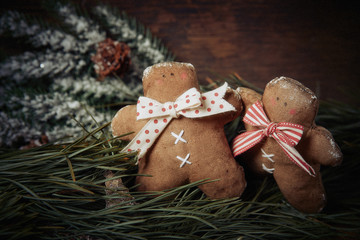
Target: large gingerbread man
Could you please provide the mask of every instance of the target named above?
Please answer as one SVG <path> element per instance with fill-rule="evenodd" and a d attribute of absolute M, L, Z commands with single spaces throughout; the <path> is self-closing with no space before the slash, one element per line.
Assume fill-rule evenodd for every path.
<path fill-rule="evenodd" d="M 250 89 L 244 88 L 239 89 L 245 109 L 244 121 L 247 132 L 235 138 L 233 147 L 235 155 L 240 155 L 250 169 L 259 174 L 267 174 L 272 173 L 282 193 L 291 205 L 303 212 L 312 213 L 321 211 L 325 205 L 326 199 L 320 172 L 320 165 L 329 165 L 334 166 L 340 164 L 342 155 L 332 136 L 328 130 L 315 124 L 315 117 L 317 113 L 319 104 L 317 98 L 312 91 L 297 81 L 290 78 L 280 77 L 269 82 L 266 86 L 263 96 Z"/>
<path fill-rule="evenodd" d="M 135 179 L 140 191 L 162 191 L 188 183 L 206 179 L 216 181 L 198 186 L 209 198 L 217 198 L 240 197 L 246 185 L 242 166 L 238 165 L 233 157 L 224 132 L 224 124 L 233 120 L 242 112 L 242 105 L 239 94 L 225 85 L 210 92 L 201 94 L 195 70 L 193 66 L 187 63 L 167 62 L 148 67 L 144 72 L 143 79 L 144 97 L 140 97 L 137 105 L 130 105 L 120 109 L 112 121 L 113 136 L 117 136 L 131 132 L 135 132 L 121 139 L 131 141 L 124 151 L 138 151 L 139 176 Z"/>

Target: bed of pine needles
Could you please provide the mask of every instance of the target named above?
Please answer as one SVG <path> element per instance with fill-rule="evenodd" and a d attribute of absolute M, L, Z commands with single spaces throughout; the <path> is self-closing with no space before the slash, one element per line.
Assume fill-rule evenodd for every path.
<path fill-rule="evenodd" d="M 239 198 L 220 200 L 209 200 L 196 186 L 206 183 L 207 179 L 163 192 L 144 193 L 135 191 L 134 179 L 137 174 L 136 155 L 119 153 L 126 143 L 111 136 L 109 125 L 95 126 L 91 129 L 84 129 L 84 135 L 75 141 L 62 143 L 51 143 L 38 147 L 25 150 L 1 149 L 0 156 L 0 239 L 7 239 L 238 239 L 358 239 L 360 235 L 360 159 L 359 155 L 360 137 L 360 107 L 338 102 L 321 102 L 317 123 L 327 128 L 332 132 L 344 155 L 343 163 L 340 167 L 322 168 L 322 175 L 328 198 L 328 205 L 320 214 L 303 214 L 291 207 L 284 199 L 271 176 L 260 180 L 247 174 L 248 186 L 244 194 Z M 240 119 L 226 126 L 228 136 L 241 127 Z M 241 85 L 247 85 L 234 75 L 225 80 Z M 118 183 L 116 188 L 105 185 L 106 182 Z"/>

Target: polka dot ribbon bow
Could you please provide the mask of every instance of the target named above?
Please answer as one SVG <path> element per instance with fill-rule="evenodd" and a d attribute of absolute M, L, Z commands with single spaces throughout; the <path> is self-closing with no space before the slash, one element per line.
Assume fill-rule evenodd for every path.
<path fill-rule="evenodd" d="M 227 88 L 227 82 L 223 86 L 206 93 L 201 94 L 196 88 L 191 88 L 185 92 L 173 102 L 160 103 L 153 99 L 145 97 L 141 97 L 138 99 L 137 110 L 137 120 L 144 119 L 150 119 L 147 123 L 128 145 L 123 150 L 123 152 L 139 151 L 138 157 L 139 161 L 143 157 L 161 133 L 173 118 L 178 118 L 182 116 L 189 118 L 199 118 L 217 114 L 230 111 L 235 111 L 235 108 L 223 98 L 225 95 Z"/>
<path fill-rule="evenodd" d="M 251 148 L 257 144 L 265 137 L 270 137 L 274 138 L 281 147 L 286 154 L 293 162 L 304 170 L 312 176 L 315 176 L 315 172 L 313 168 L 305 161 L 299 153 L 294 147 L 297 145 L 301 138 L 303 133 L 303 126 L 296 124 L 285 122 L 276 123 L 270 122 L 260 102 L 256 101 L 248 110 L 243 119 L 244 122 L 253 126 L 259 127 L 260 130 L 249 131 L 241 134 L 236 137 L 233 141 L 233 150 L 234 156 L 237 156 Z"/>

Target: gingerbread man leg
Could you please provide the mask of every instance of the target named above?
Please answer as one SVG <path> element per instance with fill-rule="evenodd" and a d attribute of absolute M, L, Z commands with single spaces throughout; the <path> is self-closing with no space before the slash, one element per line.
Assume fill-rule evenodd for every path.
<path fill-rule="evenodd" d="M 207 177 L 210 181 L 215 179 L 217 181 L 205 184 L 198 187 L 210 198 L 215 199 L 219 199 L 233 197 L 240 197 L 244 190 L 246 186 L 246 182 L 244 176 L 244 172 L 242 167 L 238 165 L 233 165 L 231 159 L 226 159 L 229 161 L 222 160 L 223 163 L 228 162 L 223 168 L 214 170 L 213 168 L 212 174 L 204 176 L 201 173 L 200 176 L 193 176 L 191 181 L 201 180 L 199 179 Z"/>
<path fill-rule="evenodd" d="M 139 184 L 138 191 L 159 191 L 168 190 L 182 185 L 188 183 L 188 176 L 187 171 L 180 171 L 183 169 L 174 169 L 163 167 L 157 164 L 155 165 L 151 163 L 157 163 L 159 162 L 149 161 L 147 165 L 139 163 L 139 174 L 141 175 L 136 178 L 136 184 Z M 176 171 L 178 175 L 170 174 L 166 174 L 170 171 Z M 146 173 L 146 175 L 142 177 L 142 173 Z"/>
<path fill-rule="evenodd" d="M 208 183 L 200 186 L 199 187 L 207 196 L 213 199 L 218 199 L 230 197 L 240 197 L 246 186 L 246 182 L 243 168 L 237 163 L 233 157 L 228 145 L 223 144 L 222 150 L 214 154 L 209 153 L 208 148 L 198 149 L 193 155 L 192 162 L 197 168 L 190 168 L 189 177 L 191 182 L 202 180 L 204 179 L 215 180 L 215 182 Z M 222 144 L 215 141 L 214 144 Z"/>
<path fill-rule="evenodd" d="M 320 165 L 313 167 L 317 173 L 315 177 L 311 176 L 298 167 L 293 164 L 290 161 L 288 165 L 283 164 L 275 166 L 274 177 L 282 193 L 289 203 L 297 209 L 303 212 L 308 213 L 313 213 L 320 212 L 324 207 L 326 203 L 326 197 L 324 188 L 322 183 L 321 176 L 319 172 Z"/>

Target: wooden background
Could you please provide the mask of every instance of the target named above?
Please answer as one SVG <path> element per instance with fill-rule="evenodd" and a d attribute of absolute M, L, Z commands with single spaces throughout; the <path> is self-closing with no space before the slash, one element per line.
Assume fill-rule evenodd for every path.
<path fill-rule="evenodd" d="M 124 11 L 144 24 L 176 55 L 178 61 L 190 62 L 196 67 L 199 79 L 203 82 L 206 76 L 214 77 L 214 73 L 226 75 L 236 72 L 242 77 L 259 87 L 263 88 L 267 82 L 277 76 L 287 76 L 299 80 L 314 91 L 323 99 L 334 99 L 351 102 L 346 93 L 338 90 L 344 89 L 356 92 L 360 89 L 360 51 L 360 8 L 356 6 L 356 1 L 327 1 L 303 0 L 299 1 L 261 0 L 228 1 L 222 0 L 166 0 L 108 0 L 107 3 Z M 41 9 L 41 1 L 31 0 L 13 0 L 0 3 L 2 9 L 15 9 L 37 15 L 45 13 Z M 79 0 L 75 1 L 85 7 L 93 6 L 98 1 L 90 0 Z"/>

